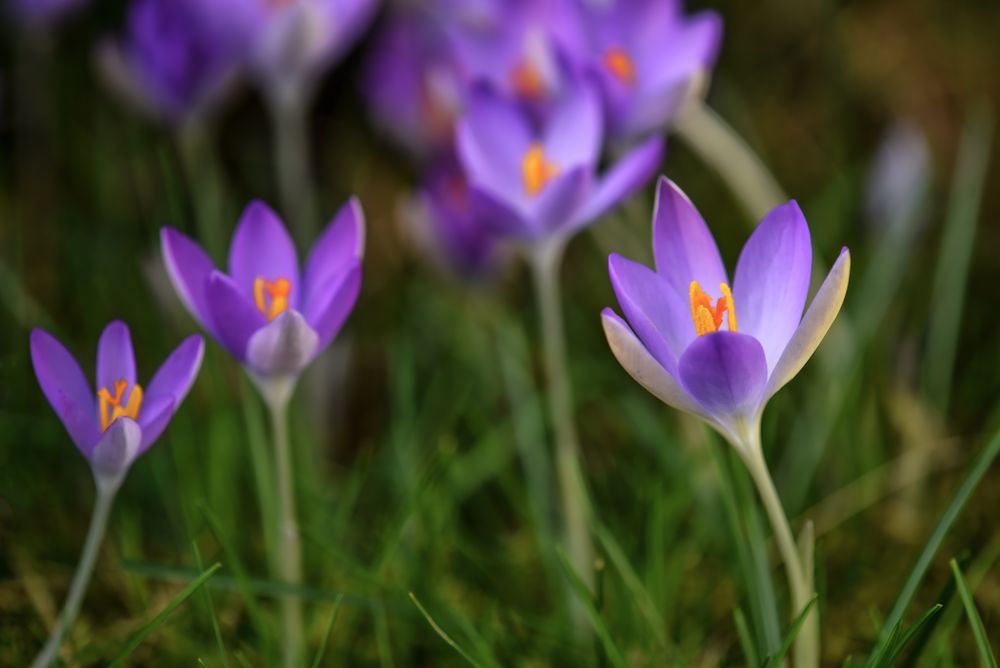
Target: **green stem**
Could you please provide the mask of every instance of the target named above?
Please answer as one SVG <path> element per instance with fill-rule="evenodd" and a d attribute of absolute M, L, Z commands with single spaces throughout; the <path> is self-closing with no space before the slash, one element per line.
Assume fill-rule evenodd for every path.
<path fill-rule="evenodd" d="M 308 106 L 304 95 L 296 94 L 274 95 L 271 104 L 271 113 L 274 126 L 275 154 L 278 182 L 283 210 L 299 242 L 303 243 L 312 238 L 316 223 L 316 197 L 311 168 L 308 135 Z"/>
<path fill-rule="evenodd" d="M 100 545 L 104 536 L 109 514 L 117 488 L 117 486 L 99 484 L 97 496 L 88 532 L 80 559 L 64 605 L 56 625 L 45 645 L 33 663 L 31 668 L 45 668 L 52 664 L 59 650 L 63 636 L 72 625 L 77 616 L 94 568 Z"/>
<path fill-rule="evenodd" d="M 537 302 L 540 314 L 550 412 L 555 436 L 555 460 L 561 495 L 568 551 L 571 565 L 592 593 L 594 586 L 593 563 L 593 546 L 588 524 L 589 504 L 581 470 L 578 438 L 573 416 L 571 387 L 567 367 L 564 327 L 561 308 L 559 276 L 565 241 L 558 237 L 532 250 L 529 256 L 535 285 Z"/>
<path fill-rule="evenodd" d="M 289 402 L 294 386 L 292 382 L 277 381 L 277 386 L 264 394 L 271 416 L 279 508 L 278 517 L 278 530 L 277 567 L 280 580 L 289 585 L 300 585 L 302 581 L 302 567 L 301 544 L 297 518 L 293 480 L 292 462 L 287 415 Z M 302 616 L 301 601 L 297 595 L 289 593 L 282 596 L 281 605 L 284 647 L 282 664 L 287 668 L 292 668 L 300 664 L 302 653 Z"/>
<path fill-rule="evenodd" d="M 776 541 L 784 563 L 792 601 L 791 619 L 795 619 L 809 603 L 813 595 L 812 576 L 805 571 L 802 559 L 776 489 L 767 467 L 760 442 L 759 430 L 754 430 L 749 443 L 738 449 L 754 481 L 775 534 Z M 794 663 L 797 668 L 815 668 L 819 666 L 819 653 L 820 645 L 818 612 L 814 606 L 800 628 L 794 644 Z M 807 537 L 804 546 L 806 552 L 812 554 L 811 537 Z"/>

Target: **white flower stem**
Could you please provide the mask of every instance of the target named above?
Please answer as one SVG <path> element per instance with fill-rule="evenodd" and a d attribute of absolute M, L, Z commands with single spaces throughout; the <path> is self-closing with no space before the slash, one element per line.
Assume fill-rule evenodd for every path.
<path fill-rule="evenodd" d="M 312 238 L 316 223 L 316 197 L 310 160 L 308 129 L 308 96 L 298 92 L 289 92 L 285 94 L 273 94 L 270 106 L 274 125 L 275 161 L 283 211 L 299 242 L 303 243 Z"/>
<path fill-rule="evenodd" d="M 65 602 L 55 627 L 46 643 L 33 663 L 31 668 L 47 668 L 55 659 L 65 634 L 75 621 L 88 586 L 105 532 L 108 518 L 118 486 L 104 485 L 99 483 L 95 504 L 83 550 Z"/>
<path fill-rule="evenodd" d="M 578 438 L 573 415 L 571 386 L 568 374 L 559 282 L 559 275 L 565 242 L 563 239 L 553 239 L 530 251 L 529 256 L 534 282 L 541 323 L 549 407 L 555 438 L 555 461 L 562 501 L 562 508 L 569 560 L 572 567 L 592 592 L 594 586 L 593 563 L 593 546 L 588 524 L 589 504 L 580 466 Z M 575 603 L 571 608 L 581 625 L 583 610 Z"/>
<path fill-rule="evenodd" d="M 286 585 L 300 585 L 302 581 L 302 568 L 301 545 L 297 519 L 293 479 L 293 469 L 287 415 L 288 405 L 294 385 L 279 383 L 280 390 L 263 393 L 271 416 L 279 508 L 278 517 L 278 531 L 277 566 L 279 579 Z M 283 646 L 283 667 L 292 668 L 300 664 L 302 652 L 302 614 L 301 601 L 297 595 L 288 593 L 282 596 L 281 603 Z"/>
<path fill-rule="evenodd" d="M 758 429 L 751 438 L 751 442 L 738 449 L 754 481 L 775 535 L 776 541 L 784 563 L 791 595 L 792 609 L 789 616 L 794 620 L 809 603 L 814 594 L 813 577 L 805 569 L 802 558 L 764 458 Z M 819 615 L 815 603 L 799 630 L 793 649 L 794 665 L 798 668 L 815 668 L 819 666 L 820 652 Z M 807 536 L 804 547 L 806 554 L 811 556 L 812 550 L 811 536 Z M 808 558 L 810 570 L 812 559 Z"/>

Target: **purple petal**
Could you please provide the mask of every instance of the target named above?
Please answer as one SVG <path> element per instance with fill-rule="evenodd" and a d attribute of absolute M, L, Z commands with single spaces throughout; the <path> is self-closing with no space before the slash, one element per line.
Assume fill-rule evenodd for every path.
<path fill-rule="evenodd" d="M 108 324 L 99 339 L 97 355 L 97 390 L 104 388 L 113 393 L 116 381 L 125 380 L 130 388 L 136 381 L 136 376 L 134 354 L 130 333 L 127 326 L 124 322 L 115 320 Z"/>
<path fill-rule="evenodd" d="M 157 402 L 162 399 L 171 399 L 176 406 L 180 404 L 190 389 L 198 373 L 204 354 L 204 339 L 198 335 L 192 335 L 183 341 L 168 357 L 160 367 L 146 388 L 144 396 L 144 403 L 148 404 Z M 141 418 L 140 423 L 146 430 L 146 423 Z"/>
<path fill-rule="evenodd" d="M 298 374 L 314 357 L 317 350 L 318 336 L 298 311 L 290 310 L 281 314 L 273 321 L 253 334 L 247 345 L 247 363 L 255 371 L 265 376 Z"/>
<path fill-rule="evenodd" d="M 800 321 L 808 292 L 811 272 L 811 245 L 808 225 L 797 203 L 791 201 L 769 212 L 757 227 L 743 248 L 737 266 L 733 291 L 739 331 L 757 338 L 763 347 L 769 370 L 773 369 Z"/>
<path fill-rule="evenodd" d="M 583 226 L 597 219 L 645 185 L 657 170 L 662 162 L 665 142 L 659 138 L 652 138 L 630 152 L 615 164 L 601 180 L 594 193 L 578 214 L 573 227 Z"/>
<path fill-rule="evenodd" d="M 687 196 L 672 181 L 662 176 L 659 182 L 653 217 L 653 240 L 656 269 L 673 287 L 682 300 L 688 301 L 691 281 L 698 281 L 703 290 L 713 295 L 721 283 L 728 283 L 727 275 L 714 239 L 706 224 Z"/>
<path fill-rule="evenodd" d="M 645 68 L 651 75 L 646 84 L 653 87 L 669 85 L 683 78 L 691 76 L 696 71 L 709 69 L 716 59 L 721 41 L 723 27 L 721 18 L 716 12 L 706 11 L 674 23 L 664 41 L 670 44 L 666 49 L 662 44 L 651 45 L 647 52 L 643 54 Z"/>
<path fill-rule="evenodd" d="M 749 421 L 753 419 L 759 406 L 767 380 L 767 367 L 763 349 L 757 340 L 745 334 L 723 331 L 698 336 L 679 360 L 678 371 L 681 382 L 694 399 L 720 424 L 733 430 L 733 421 Z"/>
<path fill-rule="evenodd" d="M 139 449 L 139 454 L 146 451 L 159 437 L 165 429 L 172 417 L 177 405 L 173 399 L 168 396 L 164 396 L 153 402 L 145 400 L 139 416 L 139 423 L 142 429 L 142 434 Z"/>
<path fill-rule="evenodd" d="M 365 223 L 363 210 L 356 198 L 352 198 L 341 209 L 316 242 L 307 260 L 302 281 L 302 313 L 312 323 L 312 316 L 328 301 L 325 291 L 329 286 L 331 281 L 339 276 L 355 261 L 362 259 L 365 240 Z"/>
<path fill-rule="evenodd" d="M 479 89 L 474 92 L 465 116 L 458 125 L 456 137 L 459 157 L 470 181 L 502 199 L 516 201 L 522 196 L 523 188 L 521 169 L 522 161 L 532 142 L 532 136 L 524 115 L 514 103 L 502 99 L 494 93 L 483 89 Z"/>
<path fill-rule="evenodd" d="M 266 319 L 248 299 L 233 280 L 220 272 L 215 271 L 209 279 L 207 290 L 208 304 L 220 343 L 241 363 L 246 360 L 247 344 L 252 334 L 267 324 Z"/>
<path fill-rule="evenodd" d="M 254 282 L 259 277 L 271 281 L 282 277 L 292 282 L 292 288 L 289 305 L 292 309 L 298 304 L 299 284 L 299 273 L 297 256 L 293 241 L 279 218 L 271 208 L 261 201 L 252 201 L 242 214 L 232 241 L 229 253 L 229 273 L 236 284 L 251 301 L 254 297 Z"/>
<path fill-rule="evenodd" d="M 603 122 L 599 98 L 588 85 L 580 84 L 567 93 L 564 100 L 559 102 L 546 123 L 546 130 L 543 142 L 547 158 L 564 169 L 570 169 L 580 165 L 595 166 L 598 160 L 603 138 L 602 126 Z"/>
<path fill-rule="evenodd" d="M 670 373 L 676 375 L 677 361 L 695 336 L 695 331 L 688 305 L 681 301 L 671 287 L 661 276 L 645 266 L 612 253 L 609 259 L 609 273 L 612 286 L 627 320 L 642 342 L 658 362 Z"/>
<path fill-rule="evenodd" d="M 212 261 L 197 243 L 173 228 L 165 227 L 161 229 L 161 250 L 168 273 L 179 297 L 193 317 L 206 329 L 214 334 L 213 325 L 207 304 L 206 289 L 208 278 L 215 269 Z"/>
<path fill-rule="evenodd" d="M 88 457 L 99 436 L 95 400 L 88 382 L 78 364 L 62 344 L 44 330 L 33 329 L 30 336 L 30 352 L 35 373 L 43 393 L 66 428 L 75 445 Z"/>
<path fill-rule="evenodd" d="M 360 263 L 355 261 L 339 276 L 332 277 L 324 292 L 325 300 L 316 302 L 317 309 L 313 312 L 304 314 L 311 327 L 317 332 L 319 338 L 316 350 L 318 353 L 326 348 L 339 331 L 353 309 L 360 291 L 362 274 Z"/>
<path fill-rule="evenodd" d="M 490 192 L 470 183 L 468 189 L 471 206 L 487 226 L 500 236 L 522 238 L 531 238 L 539 234 L 538 230 L 528 221 L 524 213 L 518 209 L 513 207 Z"/>
<path fill-rule="evenodd" d="M 576 214 L 593 185 L 593 169 L 588 166 L 582 166 L 559 175 L 549 181 L 537 195 L 529 203 L 529 214 L 537 231 L 543 233 L 551 233 L 561 229 L 568 229 L 576 218 Z"/>

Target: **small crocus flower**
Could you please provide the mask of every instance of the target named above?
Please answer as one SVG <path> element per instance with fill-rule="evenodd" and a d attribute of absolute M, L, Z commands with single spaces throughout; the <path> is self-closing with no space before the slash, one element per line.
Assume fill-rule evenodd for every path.
<path fill-rule="evenodd" d="M 798 373 L 816 349 L 838 313 L 846 292 L 850 267 L 850 253 L 844 248 L 803 317 L 812 266 L 809 227 L 794 200 L 774 209 L 762 220 L 741 251 L 732 285 L 710 231 L 690 201 L 670 180 L 661 178 L 653 219 L 654 270 L 616 255 L 609 257 L 610 279 L 626 319 L 606 308 L 602 314 L 604 330 L 614 355 L 630 375 L 667 405 L 700 416 L 742 451 L 757 443 L 760 417 L 768 400 Z"/>
<path fill-rule="evenodd" d="M 99 340 L 97 354 L 96 395 L 73 356 L 55 337 L 41 329 L 33 330 L 30 337 L 31 356 L 36 376 L 44 394 L 66 428 L 70 438 L 90 463 L 100 485 L 116 488 L 133 461 L 150 447 L 162 433 L 189 390 L 199 370 L 204 350 L 203 338 L 197 335 L 189 337 L 168 357 L 147 385 L 139 385 L 129 328 L 123 322 L 113 321 L 106 327 Z"/>
<path fill-rule="evenodd" d="M 124 39 L 119 43 L 105 43 L 99 53 L 99 64 L 109 81 L 124 97 L 151 116 L 176 124 L 206 112 L 222 97 L 235 66 L 235 59 L 198 20 L 192 0 L 139 0 L 130 6 Z"/>
<path fill-rule="evenodd" d="M 589 59 L 591 69 L 597 73 L 605 100 L 609 133 L 617 139 L 629 139 L 665 128 L 686 99 L 693 93 L 698 93 L 717 56 L 722 34 L 721 18 L 715 13 L 706 11 L 687 17 L 682 14 L 679 0 L 612 0 L 608 2 L 582 2 L 584 15 L 591 38 Z"/>
<path fill-rule="evenodd" d="M 292 239 L 276 214 L 263 202 L 253 201 L 243 213 L 230 245 L 228 274 L 218 271 L 206 253 L 191 239 L 169 226 L 161 231 L 162 253 L 171 279 L 184 304 L 199 323 L 220 342 L 231 355 L 244 365 L 258 383 L 293 379 L 333 340 L 352 310 L 360 290 L 364 232 L 363 214 L 358 201 L 350 199 L 320 236 L 301 271 Z"/>
<path fill-rule="evenodd" d="M 600 178 L 597 172 L 603 137 L 601 109 L 598 98 L 589 85 L 578 83 L 557 102 L 542 122 L 535 122 L 525 108 L 484 87 L 473 92 L 467 113 L 457 128 L 457 150 L 469 182 L 470 193 L 487 218 L 502 234 L 530 241 L 568 234 L 596 219 L 649 180 L 661 162 L 663 147 L 661 139 L 651 139 L 623 157 Z"/>

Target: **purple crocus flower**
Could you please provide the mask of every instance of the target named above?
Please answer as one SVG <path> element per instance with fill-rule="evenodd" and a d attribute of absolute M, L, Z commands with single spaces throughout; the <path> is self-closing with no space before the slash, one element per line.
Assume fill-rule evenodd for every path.
<path fill-rule="evenodd" d="M 132 343 L 128 327 L 122 321 L 112 321 L 104 330 L 98 344 L 95 394 L 74 357 L 55 337 L 41 329 L 32 330 L 30 338 L 31 356 L 36 376 L 44 394 L 67 430 L 71 439 L 91 464 L 99 483 L 116 487 L 132 462 L 150 447 L 161 434 L 191 387 L 200 367 L 205 343 L 200 335 L 189 336 L 168 357 L 145 388 L 138 384 Z"/>
<path fill-rule="evenodd" d="M 568 90 L 542 122 L 535 122 L 525 108 L 484 87 L 473 92 L 468 111 L 457 128 L 457 146 L 459 157 L 468 178 L 473 199 L 501 234 L 531 241 L 570 233 L 600 216 L 647 181 L 661 163 L 663 144 L 659 138 L 651 139 L 622 158 L 602 177 L 598 178 L 597 169 L 603 138 L 601 109 L 598 98 L 589 85 L 578 83 Z"/>
<path fill-rule="evenodd" d="M 616 138 L 628 139 L 664 128 L 695 87 L 703 86 L 704 78 L 714 65 L 721 41 L 722 23 L 718 13 L 707 11 L 688 17 L 683 15 L 680 0 L 613 0 L 599 3 L 580 0 L 590 36 L 590 67 L 599 76 L 606 107 L 609 133 Z"/>
<path fill-rule="evenodd" d="M 354 198 L 345 205 L 320 236 L 301 271 L 292 239 L 276 214 L 265 204 L 256 200 L 246 207 L 230 245 L 228 274 L 218 271 L 206 253 L 191 239 L 171 227 L 161 229 L 162 252 L 171 280 L 185 305 L 198 322 L 260 381 L 293 378 L 333 340 L 352 310 L 360 289 L 364 233 L 363 211 Z"/>
<path fill-rule="evenodd" d="M 235 64 L 233 57 L 204 27 L 194 9 L 194 0 L 137 0 L 130 8 L 127 20 L 126 35 L 120 43 L 106 43 L 99 53 L 101 66 L 108 79 L 125 97 L 148 113 L 173 123 L 179 123 L 206 110 L 220 98 Z"/>
<path fill-rule="evenodd" d="M 618 362 L 644 387 L 668 405 L 701 417 L 733 444 L 744 450 L 756 442 L 761 414 L 769 398 L 796 375 L 816 349 L 838 313 L 846 292 L 850 267 L 850 253 L 844 248 L 803 317 L 812 267 L 809 227 L 794 200 L 776 208 L 764 217 L 740 253 L 732 288 L 712 235 L 696 209 L 675 184 L 663 177 L 659 185 L 653 221 L 654 270 L 616 255 L 609 257 L 610 279 L 626 320 L 607 308 L 602 314 L 605 333 Z"/>

